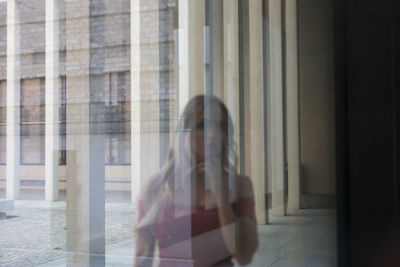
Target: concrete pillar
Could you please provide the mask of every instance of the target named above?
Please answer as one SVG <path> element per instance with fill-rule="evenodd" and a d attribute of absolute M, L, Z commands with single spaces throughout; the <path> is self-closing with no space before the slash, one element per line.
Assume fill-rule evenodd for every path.
<path fill-rule="evenodd" d="M 263 65 L 262 4 L 262 0 L 249 0 L 244 3 L 243 25 L 244 27 L 243 31 L 244 69 L 244 93 L 245 103 L 244 107 L 245 133 L 245 165 L 246 173 L 251 179 L 253 184 L 256 204 L 256 216 L 258 224 L 266 224 L 268 220 L 265 185 L 266 181 L 265 173 L 264 130 L 264 116 L 263 112 L 264 108 Z"/>
<path fill-rule="evenodd" d="M 239 45 L 238 38 L 239 34 L 238 29 L 238 1 L 224 0 L 223 3 L 223 73 L 224 99 L 232 118 L 234 126 L 234 140 L 236 148 L 236 153 L 238 157 L 238 162 L 240 162 L 240 129 L 239 92 Z"/>
<path fill-rule="evenodd" d="M 298 63 L 297 28 L 297 0 L 286 0 L 285 5 L 285 52 L 286 94 L 286 129 L 288 172 L 288 210 L 296 210 L 300 209 L 301 194 L 300 183 L 300 154 L 299 145 L 300 141 L 299 122 L 299 103 L 298 68 Z"/>
<path fill-rule="evenodd" d="M 131 196 L 132 202 L 136 202 L 142 185 L 146 179 L 148 179 L 159 171 L 160 165 L 160 147 L 159 114 L 159 73 L 160 69 L 159 64 L 159 0 L 131 0 L 131 124 Z"/>
<path fill-rule="evenodd" d="M 66 40 L 67 58 L 66 65 L 67 87 L 67 218 L 67 266 L 85 266 L 89 265 L 100 266 L 105 265 L 105 192 L 104 139 L 104 118 L 105 114 L 104 95 L 105 81 L 104 66 L 105 62 L 104 53 L 104 25 L 105 21 L 104 16 L 105 5 L 104 0 L 71 0 L 66 2 Z"/>
<path fill-rule="evenodd" d="M 135 203 L 138 199 L 141 187 L 140 168 L 141 153 L 140 148 L 141 143 L 140 136 L 140 118 L 141 114 L 140 101 L 140 86 L 141 80 L 140 74 L 141 70 L 140 62 L 141 64 L 140 55 L 141 54 L 140 47 L 140 24 L 141 20 L 140 15 L 140 0 L 130 0 L 130 17 L 131 21 L 130 25 L 131 41 L 131 201 Z"/>
<path fill-rule="evenodd" d="M 281 14 L 282 8 L 282 4 L 281 0 L 269 0 L 269 15 L 269 54 L 268 56 L 270 60 L 269 77 L 269 117 L 270 121 L 269 125 L 270 149 L 269 162 L 272 190 L 272 200 L 271 207 L 273 216 L 286 216 L 285 197 L 285 183 L 284 179 L 285 175 L 284 158 L 284 129 L 283 106 L 283 84 L 282 51 L 282 18 Z"/>
<path fill-rule="evenodd" d="M 223 21 L 223 0 L 213 0 L 209 2 L 209 18 L 210 28 L 209 37 L 211 41 L 209 49 L 211 54 L 211 62 L 210 60 L 211 71 L 212 89 L 213 95 L 217 97 L 223 101 L 225 100 L 224 81 L 224 36 L 223 32 L 224 28 Z"/>
<path fill-rule="evenodd" d="M 187 103 L 193 96 L 205 93 L 205 37 L 205 0 L 199 0 L 193 1 L 191 0 L 179 0 L 178 8 L 179 24 L 179 113 L 181 114 Z"/>
<path fill-rule="evenodd" d="M 7 181 L 7 199 L 18 199 L 20 192 L 20 97 L 21 93 L 20 82 L 20 31 L 19 12 L 17 4 L 17 0 L 9 0 L 7 3 L 7 165 L 6 169 Z"/>
<path fill-rule="evenodd" d="M 46 149 L 45 154 L 45 199 L 48 201 L 54 201 L 58 199 L 58 194 L 59 190 L 58 185 L 58 179 L 59 157 L 58 139 L 59 125 L 58 85 L 59 77 L 59 26 L 59 15 L 58 0 L 46 0 L 46 77 L 45 81 L 46 85 L 46 104 L 45 145 Z"/>

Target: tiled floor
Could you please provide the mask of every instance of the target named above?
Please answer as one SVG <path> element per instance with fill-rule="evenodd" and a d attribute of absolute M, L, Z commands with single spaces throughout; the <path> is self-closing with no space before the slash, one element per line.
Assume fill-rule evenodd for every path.
<path fill-rule="evenodd" d="M 285 217 L 271 217 L 271 224 L 258 227 L 260 246 L 250 266 L 287 267 L 295 267 L 302 266 L 306 267 L 321 266 L 336 266 L 336 218 L 334 210 L 303 210 L 292 213 Z"/>
<path fill-rule="evenodd" d="M 334 210 L 302 210 L 285 217 L 271 217 L 271 224 L 258 227 L 259 239 L 259 248 L 249 266 L 287 267 L 302 266 L 312 267 L 317 266 L 336 266 L 336 239 L 335 214 Z M 65 241 L 65 202 L 48 203 L 43 201 L 15 201 L 15 211 L 7 215 L 18 216 L 4 220 L 0 220 L 0 266 L 65 266 L 66 262 Z M 132 266 L 133 261 L 134 247 L 133 237 L 134 207 L 130 204 L 108 203 L 106 207 L 106 266 Z"/>

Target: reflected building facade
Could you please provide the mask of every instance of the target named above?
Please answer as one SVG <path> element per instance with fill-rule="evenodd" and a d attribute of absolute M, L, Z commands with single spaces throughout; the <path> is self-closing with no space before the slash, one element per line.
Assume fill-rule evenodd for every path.
<path fill-rule="evenodd" d="M 333 131 L 333 99 L 329 99 L 333 89 L 328 84 L 333 73 L 326 73 L 320 81 L 321 91 L 310 80 L 321 71 L 310 68 L 307 73 L 300 72 L 298 68 L 310 66 L 308 54 L 299 44 L 320 46 L 322 53 L 333 54 L 332 48 L 323 46 L 330 36 L 315 41 L 307 39 L 309 25 L 300 23 L 297 16 L 306 15 L 306 1 L 282 0 L 74 0 L 0 0 L 0 197 L 12 200 L 35 198 L 49 201 L 66 200 L 66 250 L 73 252 L 70 262 L 105 262 L 95 256 L 105 254 L 105 204 L 107 198 L 135 204 L 144 185 L 164 164 L 174 132 L 184 107 L 195 95 L 215 95 L 230 111 L 234 127 L 230 133 L 236 149 L 238 173 L 250 178 L 254 188 L 255 218 L 258 225 L 267 225 L 271 220 L 270 216 L 285 216 L 289 212 L 311 207 L 332 208 L 335 199 L 334 168 L 327 170 L 314 162 L 323 149 L 324 158 L 320 161 L 329 166 L 333 166 L 334 149 L 332 145 L 335 136 L 314 138 L 310 125 L 319 120 L 325 122 L 321 131 Z M 318 93 L 326 100 L 327 105 L 310 108 Z M 314 30 L 332 32 L 331 21 Z M 319 147 L 310 146 L 310 140 L 319 140 Z M 316 119 L 300 114 L 315 114 Z M 326 11 L 326 6 L 316 8 Z"/>

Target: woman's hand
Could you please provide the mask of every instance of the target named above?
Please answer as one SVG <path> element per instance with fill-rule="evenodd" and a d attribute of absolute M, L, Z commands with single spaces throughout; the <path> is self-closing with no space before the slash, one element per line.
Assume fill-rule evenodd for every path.
<path fill-rule="evenodd" d="M 214 157 L 212 157 L 207 160 L 203 162 L 197 164 L 197 170 L 200 172 L 204 172 L 205 179 L 209 181 L 211 191 L 214 196 L 219 203 L 222 201 L 228 200 L 228 194 L 229 190 L 228 177 L 226 173 L 222 168 L 221 159 Z"/>

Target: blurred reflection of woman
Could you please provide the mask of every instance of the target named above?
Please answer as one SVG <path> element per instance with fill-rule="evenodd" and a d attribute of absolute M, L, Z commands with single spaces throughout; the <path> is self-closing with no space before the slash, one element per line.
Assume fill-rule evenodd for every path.
<path fill-rule="evenodd" d="M 151 266 L 156 259 L 160 266 L 232 266 L 232 257 L 240 264 L 245 264 L 249 263 L 258 245 L 254 207 L 253 189 L 249 178 L 236 174 L 236 156 L 234 150 L 232 121 L 225 105 L 214 96 L 201 96 L 193 97 L 186 107 L 178 124 L 174 138 L 167 155 L 166 161 L 160 172 L 143 188 L 138 201 L 138 219 L 136 227 L 136 266 Z"/>

